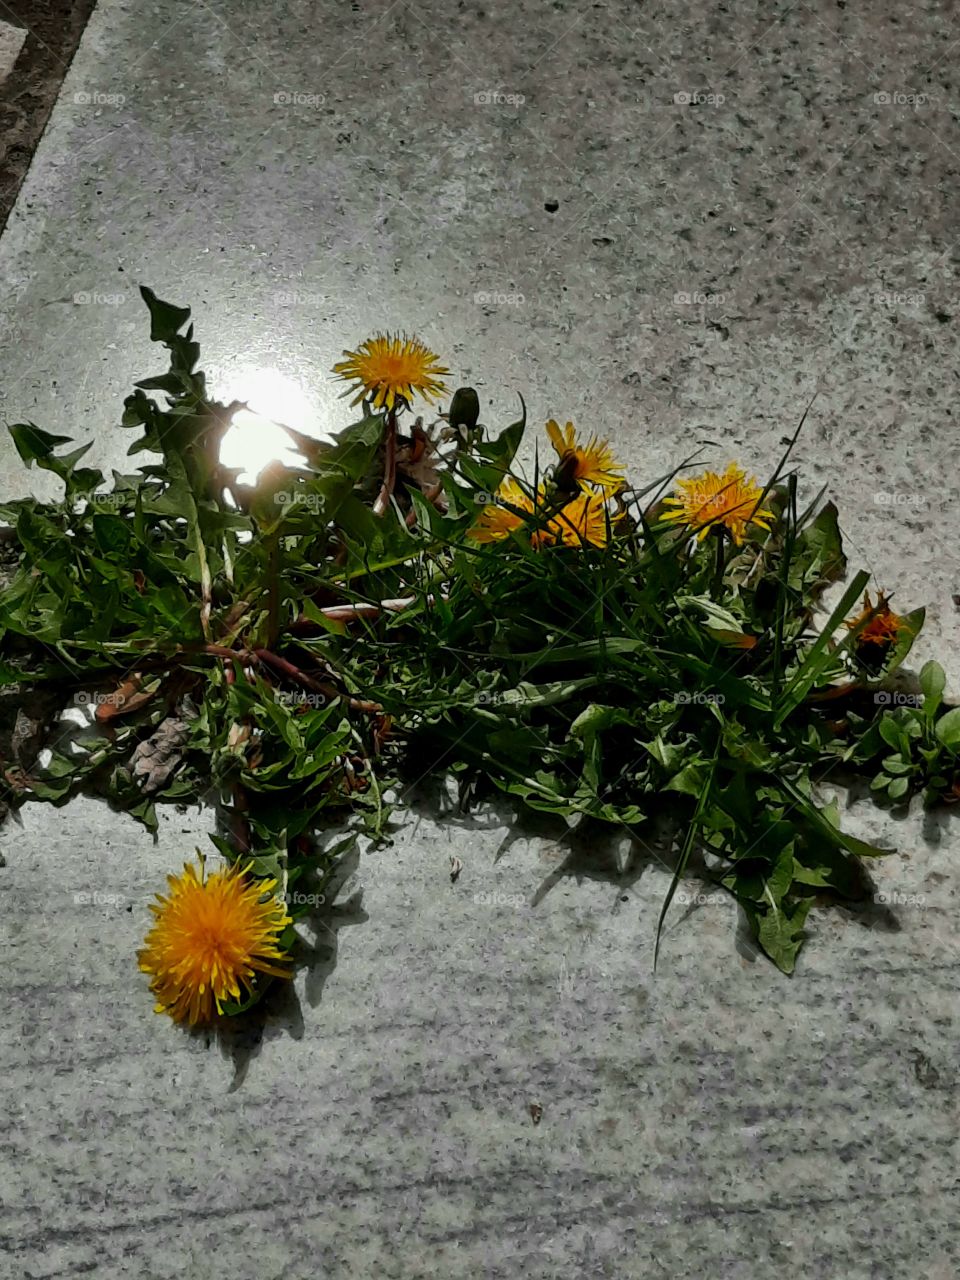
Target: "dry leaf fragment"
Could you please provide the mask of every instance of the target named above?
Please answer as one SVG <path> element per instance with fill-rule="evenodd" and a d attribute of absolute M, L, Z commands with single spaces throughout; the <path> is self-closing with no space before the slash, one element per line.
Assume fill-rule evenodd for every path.
<path fill-rule="evenodd" d="M 182 762 L 184 749 L 189 739 L 189 726 L 177 717 L 168 717 L 162 721 L 151 736 L 138 744 L 131 758 L 132 773 L 138 778 L 145 793 L 152 794 L 166 786 L 175 771 Z"/>
<path fill-rule="evenodd" d="M 245 721 L 231 723 L 228 733 L 226 745 L 229 750 L 240 753 L 250 739 L 252 730 L 249 722 Z"/>
<path fill-rule="evenodd" d="M 120 685 L 111 693 L 106 695 L 98 695 L 95 716 L 96 721 L 101 724 L 108 723 L 117 717 L 135 712 L 150 702 L 159 689 L 159 682 L 155 681 L 145 688 L 145 678 L 142 673 L 134 673 L 122 681 Z"/>
<path fill-rule="evenodd" d="M 374 717 L 373 731 L 374 753 L 379 756 L 391 731 L 393 719 L 389 714 L 381 714 Z"/>
<path fill-rule="evenodd" d="M 421 489 L 434 488 L 440 484 L 440 475 L 436 465 L 438 459 L 434 446 L 420 425 L 415 424 L 412 430 L 412 439 L 410 443 L 402 445 L 398 448 L 396 458 L 397 469 L 406 477 L 415 481 Z"/>

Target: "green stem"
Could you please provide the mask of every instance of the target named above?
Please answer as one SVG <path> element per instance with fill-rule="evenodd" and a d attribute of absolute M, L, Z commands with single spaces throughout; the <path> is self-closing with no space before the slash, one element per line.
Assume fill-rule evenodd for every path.
<path fill-rule="evenodd" d="M 273 645 L 279 633 L 279 583 L 280 567 L 279 544 L 279 532 L 270 534 L 268 572 L 268 647 Z"/>
<path fill-rule="evenodd" d="M 723 526 L 715 526 L 712 532 L 716 542 L 716 553 L 714 575 L 711 590 L 712 598 L 719 602 L 722 596 L 723 580 L 725 569 L 725 538 Z"/>
<path fill-rule="evenodd" d="M 789 581 L 797 528 L 796 492 L 797 484 L 797 475 L 791 475 L 788 479 L 787 525 L 784 537 L 783 552 L 779 568 L 776 623 L 775 628 L 773 662 L 773 688 L 775 696 L 779 697 L 782 691 L 782 660 L 784 625 L 790 603 L 790 588 Z"/>

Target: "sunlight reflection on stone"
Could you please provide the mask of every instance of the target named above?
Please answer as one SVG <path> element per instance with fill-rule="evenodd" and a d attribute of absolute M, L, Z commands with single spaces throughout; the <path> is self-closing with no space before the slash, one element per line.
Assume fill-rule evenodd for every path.
<path fill-rule="evenodd" d="M 227 467 L 240 469 L 239 481 L 246 484 L 254 484 L 262 470 L 275 459 L 294 466 L 305 461 L 280 425 L 284 424 L 303 434 L 319 439 L 331 439 L 331 434 L 322 427 L 317 409 L 299 383 L 276 369 L 250 368 L 242 371 L 229 382 L 227 400 L 244 400 L 249 409 L 237 411 L 222 443 L 220 460 Z"/>

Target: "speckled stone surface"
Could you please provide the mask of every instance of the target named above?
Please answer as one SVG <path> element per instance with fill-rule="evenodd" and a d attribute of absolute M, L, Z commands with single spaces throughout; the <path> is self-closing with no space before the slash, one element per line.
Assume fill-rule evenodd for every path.
<path fill-rule="evenodd" d="M 656 477 L 701 438 L 765 473 L 817 390 L 798 455 L 810 495 L 825 481 L 840 504 L 849 551 L 904 608 L 929 607 L 918 660 L 937 652 L 960 695 L 957 420 L 956 17 L 946 4 L 597 4 L 283 3 L 104 3 L 95 11 L 0 246 L 0 417 L 96 437 L 95 462 L 119 467 L 129 439 L 113 425 L 132 378 L 158 371 L 135 285 L 194 306 L 208 374 L 224 394 L 280 373 L 319 427 L 345 420 L 327 371 L 341 349 L 377 327 L 416 329 L 481 393 L 487 423 L 508 422 L 522 391 L 534 421 L 565 417 L 611 435 L 638 479 Z M 844 816 L 853 831 L 899 847 L 875 872 L 892 905 L 870 913 L 818 912 L 793 981 L 753 958 L 726 903 L 673 910 L 657 975 L 651 949 L 665 875 L 654 866 L 618 880 L 597 858 L 579 875 L 550 833 L 510 835 L 501 817 L 441 829 L 428 809 L 413 815 L 390 850 L 365 857 L 318 937 L 318 962 L 254 1044 L 189 1038 L 156 1017 L 133 962 L 151 894 L 208 829 L 204 816 L 165 815 L 159 843 L 89 801 L 52 813 L 32 807 L 3 835 L 0 877 L 0 1085 L 9 1122 L 0 1140 L 0 1277 L 211 1277 L 674 1277 L 952 1280 L 960 1271 L 957 1235 L 958 829 L 950 816 L 896 818 L 859 803 Z M 2 496 L 24 490 L 11 445 L 0 441 Z M 449 855 L 466 864 L 451 886 Z"/>
<path fill-rule="evenodd" d="M 63 80 L 94 4 L 94 0 L 4 0 L 0 6 L 0 231 L 13 205 L 22 181 L 56 100 Z"/>
<path fill-rule="evenodd" d="M 26 32 L 21 28 L 0 20 L 0 89 L 13 67 L 26 39 Z"/>

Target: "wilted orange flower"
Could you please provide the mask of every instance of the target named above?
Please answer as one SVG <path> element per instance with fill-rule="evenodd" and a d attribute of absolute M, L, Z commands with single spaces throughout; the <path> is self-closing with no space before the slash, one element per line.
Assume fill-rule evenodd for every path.
<path fill-rule="evenodd" d="M 906 620 L 892 611 L 883 592 L 879 592 L 878 598 L 874 615 L 855 639 L 855 646 L 859 649 L 869 646 L 886 647 L 896 642 L 901 631 L 909 629 L 909 625 Z M 853 630 L 865 619 L 869 617 L 874 608 L 871 602 L 869 592 L 865 592 L 862 610 L 857 615 L 845 622 L 847 628 Z"/>

